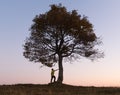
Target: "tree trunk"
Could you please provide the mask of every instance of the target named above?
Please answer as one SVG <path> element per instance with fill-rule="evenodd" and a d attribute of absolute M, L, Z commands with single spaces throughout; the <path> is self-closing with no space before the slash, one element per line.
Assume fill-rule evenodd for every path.
<path fill-rule="evenodd" d="M 63 67 L 62 63 L 63 57 L 61 56 L 59 56 L 59 60 L 58 64 L 59 72 L 57 82 L 62 84 L 63 80 Z"/>

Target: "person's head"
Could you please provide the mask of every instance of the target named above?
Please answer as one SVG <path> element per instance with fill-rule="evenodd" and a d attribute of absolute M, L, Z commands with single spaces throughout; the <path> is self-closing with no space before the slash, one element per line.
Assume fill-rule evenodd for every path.
<path fill-rule="evenodd" d="M 50 70 L 55 70 L 53 68 Z"/>

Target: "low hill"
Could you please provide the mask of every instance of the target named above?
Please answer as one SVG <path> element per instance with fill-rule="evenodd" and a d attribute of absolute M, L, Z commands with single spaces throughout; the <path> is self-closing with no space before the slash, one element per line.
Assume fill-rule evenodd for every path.
<path fill-rule="evenodd" d="M 38 85 L 32 84 L 18 84 L 14 85 L 1 85 L 0 88 L 0 95 L 120 95 L 120 88 L 118 87 L 91 87 L 75 86 L 63 84 L 48 84 L 44 85 L 36 84 Z"/>

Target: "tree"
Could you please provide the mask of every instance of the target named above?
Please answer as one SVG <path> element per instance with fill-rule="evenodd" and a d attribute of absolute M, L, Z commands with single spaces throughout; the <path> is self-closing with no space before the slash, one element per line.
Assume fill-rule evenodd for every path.
<path fill-rule="evenodd" d="M 72 12 L 68 12 L 66 8 L 60 4 L 61 5 L 57 5 L 53 4 L 52 6 L 51 4 L 51 9 L 47 12 L 43 14 L 37 15 L 33 20 L 33 24 L 32 24 L 30 29 L 31 33 L 30 32 L 30 37 L 27 37 L 27 38 L 24 45 L 24 50 L 23 55 L 31 61 L 41 63 L 46 66 L 51 67 L 53 66 L 53 63 L 58 63 L 59 73 L 57 82 L 62 83 L 63 79 L 63 59 L 68 58 L 73 58 L 71 59 L 82 57 L 80 56 L 93 60 L 104 57 L 103 56 L 103 53 L 98 50 L 95 46 L 101 44 L 102 41 L 101 40 L 99 36 L 98 38 L 94 32 L 93 27 L 93 26 L 89 21 L 86 16 L 84 16 L 78 15 L 77 11 L 75 10 L 70 11 Z"/>

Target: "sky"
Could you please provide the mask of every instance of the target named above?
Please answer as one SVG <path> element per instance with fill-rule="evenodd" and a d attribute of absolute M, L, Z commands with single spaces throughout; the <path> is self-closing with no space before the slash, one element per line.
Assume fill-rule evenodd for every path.
<path fill-rule="evenodd" d="M 50 81 L 50 76 L 51 68 L 46 67 L 40 68 L 41 64 L 32 62 L 29 62 L 23 55 L 23 45 L 25 42 L 26 37 L 29 37 L 30 31 L 29 31 L 31 24 L 32 26 L 32 21 L 35 16 L 46 12 L 50 10 L 50 5 L 53 4 L 58 4 L 60 3 L 67 8 L 67 11 L 76 10 L 77 10 L 78 14 L 84 15 L 88 17 L 88 20 L 92 23 L 94 27 L 94 31 L 96 35 L 101 37 L 102 39 L 103 44 L 100 46 L 100 50 L 103 50 L 106 56 L 102 59 L 97 59 L 99 60 L 93 62 L 87 59 L 83 58 L 82 57 L 79 61 L 75 61 L 71 63 L 69 62 L 65 62 L 63 63 L 64 69 L 64 79 L 63 83 L 80 86 L 120 86 L 120 43 L 119 45 L 120 37 L 120 0 L 0 0 L 0 85 L 7 84 L 20 84 L 18 83 L 25 84 L 23 83 L 28 84 L 28 83 L 35 84 L 48 84 Z M 55 75 L 58 76 L 58 72 L 56 72 Z M 58 66 L 53 67 L 56 69 L 57 67 Z"/>

